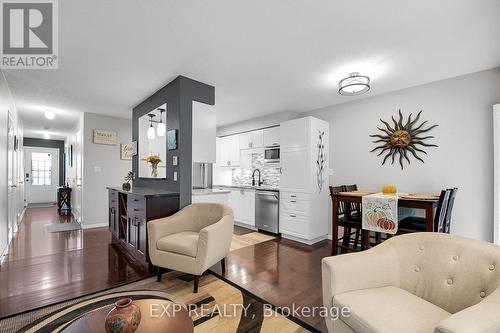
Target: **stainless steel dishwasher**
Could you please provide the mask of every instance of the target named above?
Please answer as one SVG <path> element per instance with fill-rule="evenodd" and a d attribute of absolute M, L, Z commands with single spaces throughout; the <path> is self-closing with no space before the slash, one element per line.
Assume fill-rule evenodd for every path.
<path fill-rule="evenodd" d="M 255 224 L 257 229 L 277 234 L 279 233 L 279 191 L 261 190 L 256 190 L 255 195 Z"/>

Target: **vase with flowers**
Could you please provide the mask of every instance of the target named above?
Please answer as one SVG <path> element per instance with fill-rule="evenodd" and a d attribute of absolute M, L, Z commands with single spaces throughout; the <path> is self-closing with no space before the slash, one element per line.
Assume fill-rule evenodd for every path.
<path fill-rule="evenodd" d="M 145 157 L 143 160 L 147 163 L 151 165 L 151 176 L 153 177 L 157 177 L 158 175 L 158 165 L 161 161 L 160 156 L 158 155 L 152 155 Z"/>

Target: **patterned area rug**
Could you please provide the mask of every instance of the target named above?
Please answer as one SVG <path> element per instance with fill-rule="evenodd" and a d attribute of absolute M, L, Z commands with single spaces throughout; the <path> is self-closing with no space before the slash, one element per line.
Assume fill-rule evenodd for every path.
<path fill-rule="evenodd" d="M 200 279 L 199 293 L 192 293 L 193 281 L 193 276 L 175 272 L 164 274 L 161 282 L 156 282 L 156 278 L 150 278 L 116 288 L 20 314 L 0 321 L 1 333 L 28 332 L 58 332 L 73 321 L 93 310 L 114 303 L 118 298 L 128 297 L 134 300 L 149 299 L 169 300 L 186 306 L 190 311 L 195 333 L 216 332 L 292 332 L 301 333 L 310 331 L 306 329 L 307 325 L 292 317 L 285 317 L 277 313 L 269 305 L 265 305 L 262 301 L 245 291 L 235 287 L 210 273 Z"/>

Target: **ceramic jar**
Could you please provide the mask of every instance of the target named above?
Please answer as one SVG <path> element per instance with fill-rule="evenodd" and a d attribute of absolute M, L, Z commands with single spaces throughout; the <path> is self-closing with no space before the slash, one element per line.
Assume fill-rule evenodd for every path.
<path fill-rule="evenodd" d="M 120 299 L 114 303 L 114 308 L 110 311 L 106 317 L 105 324 L 106 331 L 109 333 L 133 333 L 138 327 L 140 323 L 141 319 L 141 315 L 140 308 L 136 305 L 133 302 L 130 298 L 124 298 Z"/>

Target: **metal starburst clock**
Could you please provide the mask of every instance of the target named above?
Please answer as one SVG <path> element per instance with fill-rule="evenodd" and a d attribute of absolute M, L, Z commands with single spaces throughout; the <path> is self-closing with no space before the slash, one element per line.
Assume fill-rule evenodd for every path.
<path fill-rule="evenodd" d="M 417 124 L 420 118 L 422 111 L 419 112 L 416 117 L 412 121 L 412 114 L 409 115 L 407 120 L 403 125 L 403 116 L 400 109 L 398 122 L 392 115 L 393 126 L 381 119 L 380 120 L 385 126 L 385 128 L 377 128 L 384 134 L 374 134 L 369 137 L 379 138 L 372 143 L 382 143 L 369 152 L 374 152 L 380 149 L 378 156 L 384 155 L 382 163 L 383 166 L 390 156 L 393 165 L 397 157 L 402 170 L 404 168 L 404 159 L 410 165 L 409 153 L 416 159 L 422 162 L 425 162 L 419 155 L 419 153 L 428 154 L 421 148 L 428 147 L 438 147 L 437 145 L 425 142 L 426 140 L 434 138 L 434 136 L 426 136 L 424 133 L 428 132 L 439 125 L 434 125 L 424 128 L 428 121 Z"/>

